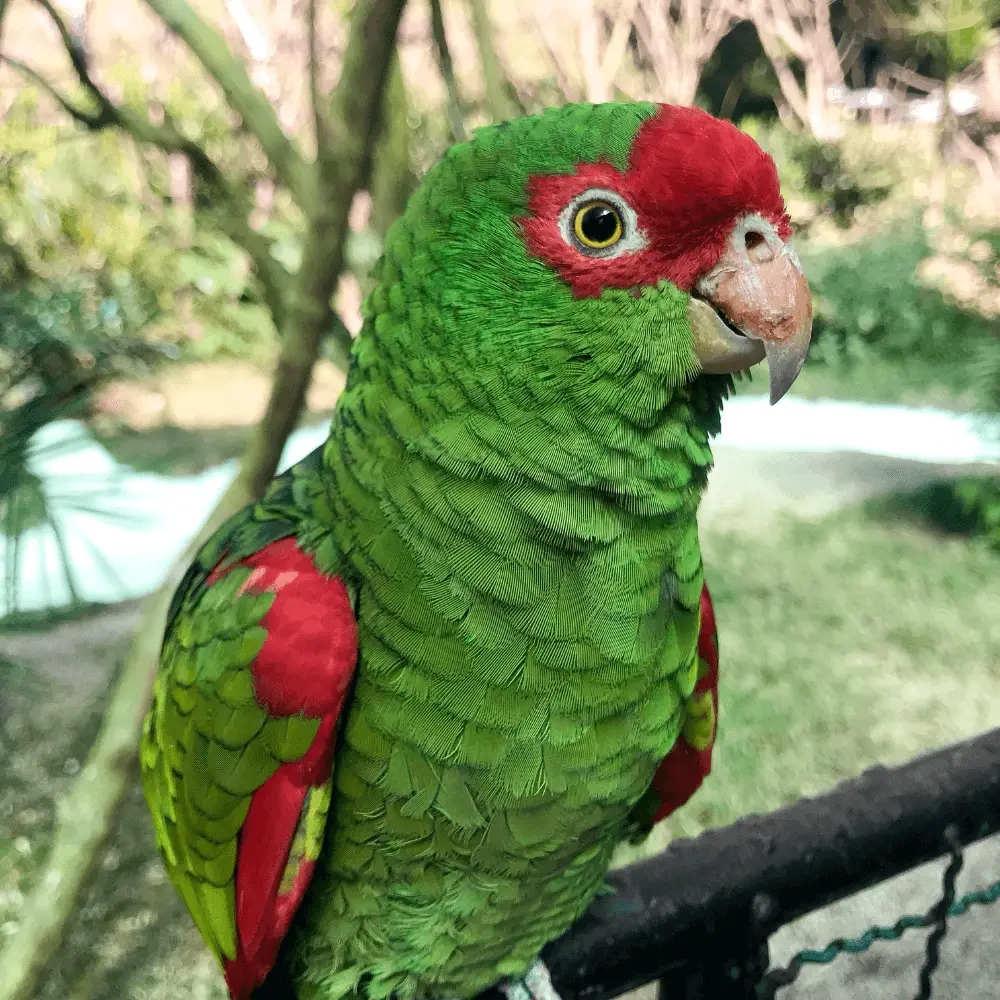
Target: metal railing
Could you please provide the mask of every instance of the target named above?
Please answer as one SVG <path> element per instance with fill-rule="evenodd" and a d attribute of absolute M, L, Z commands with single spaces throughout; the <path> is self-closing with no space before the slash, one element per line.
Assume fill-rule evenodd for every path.
<path fill-rule="evenodd" d="M 917 1000 L 927 1000 L 947 919 L 964 913 L 971 905 L 1000 899 L 1000 883 L 954 901 L 954 886 L 964 846 L 1000 831 L 1000 727 L 970 740 L 920 756 L 899 767 L 877 766 L 821 796 L 804 799 L 772 813 L 745 817 L 732 825 L 671 843 L 661 855 L 609 873 L 608 881 L 615 891 L 598 897 L 580 922 L 542 952 L 563 1000 L 603 1000 L 658 980 L 661 1000 L 770 1000 L 808 962 L 828 962 L 841 953 L 863 951 L 877 939 L 896 939 L 909 928 L 933 926 L 923 968 L 914 977 Z M 804 915 L 949 853 L 941 900 L 925 915 L 901 918 L 893 927 L 875 927 L 853 940 L 838 939 L 822 951 L 801 951 L 787 968 L 769 970 L 768 938 L 779 928 Z"/>

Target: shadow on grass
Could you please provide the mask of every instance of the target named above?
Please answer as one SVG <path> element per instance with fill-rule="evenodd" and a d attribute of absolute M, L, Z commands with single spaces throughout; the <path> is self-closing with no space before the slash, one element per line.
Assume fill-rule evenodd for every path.
<path fill-rule="evenodd" d="M 18 633 L 41 633 L 66 622 L 87 620 L 98 616 L 118 606 L 116 603 L 78 602 L 64 607 L 27 611 L 15 611 L 0 618 L 0 635 Z"/>
<path fill-rule="evenodd" d="M 188 429 L 174 426 L 165 426 L 140 431 L 127 428 L 111 433 L 92 431 L 96 439 L 118 463 L 139 472 L 166 475 L 186 475 L 195 474 L 238 457 L 242 454 L 253 428 L 249 426 Z"/>
<path fill-rule="evenodd" d="M 931 529 L 947 535 L 984 538 L 1000 549 L 1000 474 L 993 476 L 969 476 L 954 480 L 936 480 L 912 489 L 873 498 L 865 502 L 863 508 L 866 515 L 876 521 L 903 521 L 925 529 Z"/>

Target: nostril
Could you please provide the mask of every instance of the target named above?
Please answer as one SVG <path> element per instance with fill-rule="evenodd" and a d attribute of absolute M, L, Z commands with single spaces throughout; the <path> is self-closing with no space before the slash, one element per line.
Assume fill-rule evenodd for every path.
<path fill-rule="evenodd" d="M 744 235 L 744 240 L 747 256 L 751 263 L 757 265 L 763 265 L 773 260 L 775 256 L 775 251 L 773 246 L 762 232 L 749 228 Z"/>

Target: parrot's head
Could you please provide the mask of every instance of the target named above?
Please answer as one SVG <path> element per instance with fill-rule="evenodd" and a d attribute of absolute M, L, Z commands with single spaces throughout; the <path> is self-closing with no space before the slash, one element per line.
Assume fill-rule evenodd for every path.
<path fill-rule="evenodd" d="M 702 424 L 713 430 L 732 375 L 768 358 L 772 403 L 786 393 L 803 364 L 809 344 L 812 312 L 809 291 L 798 259 L 788 242 L 790 230 L 774 163 L 748 135 L 699 109 L 647 103 L 573 104 L 478 130 L 473 140 L 452 147 L 426 177 L 389 233 L 366 315 L 375 337 L 360 349 L 357 364 L 397 365 L 390 382 L 403 387 L 402 362 L 420 382 L 446 375 L 461 384 L 462 397 L 501 415 L 550 412 L 549 427 L 567 427 L 583 421 L 609 443 L 644 428 L 649 434 L 680 406 L 703 412 Z"/>
<path fill-rule="evenodd" d="M 611 121 L 621 121 L 622 137 L 630 139 L 624 162 L 613 145 L 595 163 L 583 154 L 570 171 L 533 173 L 528 182 L 528 212 L 518 220 L 528 253 L 558 274 L 577 299 L 595 298 L 606 303 L 611 324 L 621 313 L 621 299 L 606 293 L 621 290 L 639 299 L 665 296 L 677 302 L 677 292 L 685 296 L 686 323 L 669 324 L 660 332 L 660 345 L 692 374 L 740 372 L 768 357 L 772 404 L 789 389 L 801 368 L 809 346 L 812 316 L 810 292 L 797 256 L 788 242 L 790 227 L 773 161 L 747 134 L 697 108 L 660 105 L 634 129 L 626 127 L 634 111 L 624 105 Z"/>

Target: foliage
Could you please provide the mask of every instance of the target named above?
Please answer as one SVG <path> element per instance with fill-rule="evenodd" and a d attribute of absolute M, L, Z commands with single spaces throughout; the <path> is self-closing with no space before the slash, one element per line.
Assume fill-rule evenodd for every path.
<path fill-rule="evenodd" d="M 42 428 L 55 420 L 88 415 L 94 389 L 110 378 L 142 372 L 159 356 L 160 348 L 137 335 L 149 317 L 128 296 L 96 298 L 86 290 L 71 287 L 63 290 L 32 293 L 25 290 L 0 292 L 0 422 L 0 541 L 5 545 L 5 608 L 18 607 L 19 543 L 30 529 L 45 528 L 54 536 L 64 574 L 73 599 L 76 592 L 51 495 L 54 486 L 64 506 L 94 511 L 101 483 L 43 482 L 32 467 L 40 452 L 33 439 Z"/>
<path fill-rule="evenodd" d="M 841 146 L 835 143 L 821 141 L 809 135 L 788 133 L 794 139 L 792 162 L 801 170 L 803 187 L 810 193 L 815 193 L 821 212 L 832 217 L 839 226 L 846 228 L 853 222 L 858 208 L 883 201 L 892 190 L 891 171 L 884 166 L 875 172 L 851 170 L 845 162 Z"/>
<path fill-rule="evenodd" d="M 152 316 L 128 296 L 128 286 L 117 296 L 96 297 L 88 290 L 70 286 L 66 289 L 31 292 L 26 290 L 0 291 L 0 423 L 5 454 L 17 437 L 13 430 L 28 409 L 38 412 L 38 421 L 45 421 L 68 412 L 85 412 L 90 392 L 103 381 L 142 370 L 163 353 L 162 347 L 138 336 Z M 27 430 L 36 430 L 40 422 Z"/>
<path fill-rule="evenodd" d="M 25 87 L 0 127 L 0 219 L 6 240 L 16 246 L 33 275 L 59 285 L 71 280 L 95 285 L 132 283 L 136 295 L 169 309 L 174 288 L 173 256 L 179 234 L 178 221 L 153 200 L 144 203 L 139 193 L 144 182 L 144 169 L 132 150 L 113 134 L 88 135 L 74 129 L 41 124 L 36 118 L 34 93 Z"/>
<path fill-rule="evenodd" d="M 838 247 L 811 245 L 803 258 L 814 291 L 816 343 L 811 360 L 834 365 L 845 360 L 857 369 L 865 369 L 874 358 L 910 368 L 916 360 L 955 391 L 970 395 L 979 409 L 1000 414 L 1000 337 L 996 321 L 1000 305 L 1000 231 L 977 231 L 957 218 L 931 234 L 914 217 L 908 225 L 884 229 L 853 243 Z M 1000 549 L 1000 476 L 973 476 L 930 484 L 899 502 L 948 532 L 982 536 Z"/>
<path fill-rule="evenodd" d="M 739 124 L 774 158 L 786 197 L 790 200 L 809 202 L 814 215 L 831 219 L 839 228 L 847 229 L 863 215 L 861 210 L 888 202 L 896 204 L 914 199 L 914 182 L 926 181 L 933 166 L 926 155 L 927 137 L 926 129 L 908 128 L 877 134 L 869 127 L 858 124 L 847 127 L 841 139 L 825 141 L 803 132 L 795 132 L 776 122 L 759 119 L 745 119 Z"/>
<path fill-rule="evenodd" d="M 966 477 L 953 484 L 949 501 L 942 511 L 951 530 L 981 535 L 1000 550 L 1000 477 Z"/>
<path fill-rule="evenodd" d="M 909 491 L 894 494 L 869 503 L 872 511 L 897 520 L 905 520 L 924 525 L 930 525 L 950 534 L 982 538 L 991 548 L 1000 552 L 1000 477 L 993 475 L 972 475 L 954 479 L 938 480 Z"/>
<path fill-rule="evenodd" d="M 991 24 L 1000 14 L 1000 4 L 995 0 L 890 0 L 889 5 L 914 57 L 928 61 L 933 70 L 945 76 L 961 71 L 977 58 L 988 40 Z"/>
<path fill-rule="evenodd" d="M 811 356 L 818 361 L 830 363 L 845 359 L 862 362 L 873 355 L 890 360 L 907 361 L 917 357 L 946 371 L 956 383 L 971 384 L 974 349 L 989 337 L 990 325 L 980 314 L 967 310 L 920 278 L 920 265 L 932 253 L 918 219 L 911 219 L 907 225 L 882 229 L 851 244 L 836 246 L 809 245 L 803 249 L 803 262 L 814 294 L 816 347 Z"/>
<path fill-rule="evenodd" d="M 8 273 L 8 280 L 21 285 L 28 275 L 62 286 L 69 282 L 121 301 L 123 295 L 144 305 L 160 339 L 177 344 L 183 356 L 192 360 L 213 356 L 262 357 L 273 343 L 274 328 L 250 269 L 247 255 L 219 230 L 210 202 L 195 195 L 194 215 L 171 198 L 167 159 L 156 151 L 141 150 L 119 132 L 84 133 L 71 126 L 44 125 L 37 120 L 34 91 L 25 87 L 0 127 L 0 233 L 15 259 L 23 263 L 19 273 Z M 187 129 L 207 141 L 223 144 L 209 114 L 201 124 L 180 91 L 176 112 Z M 294 228 L 286 227 L 294 244 Z"/>

